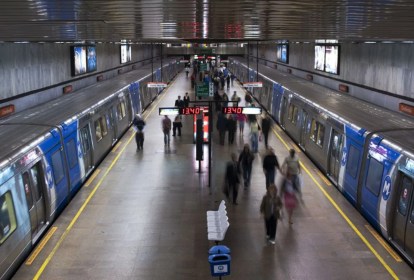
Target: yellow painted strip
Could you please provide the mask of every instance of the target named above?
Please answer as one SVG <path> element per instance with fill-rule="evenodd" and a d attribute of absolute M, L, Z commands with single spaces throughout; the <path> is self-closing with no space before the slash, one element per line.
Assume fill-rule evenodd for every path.
<path fill-rule="evenodd" d="M 307 168 L 306 168 L 304 164 L 300 162 L 301 167 L 315 183 L 328 200 L 344 219 L 357 235 L 370 250 L 378 260 L 388 272 L 394 279 L 399 279 L 395 273 L 373 247 L 363 235 L 337 204 L 333 199 L 317 181 Z M 289 147 L 279 134 L 273 129 L 273 131 L 288 150 Z"/>
<path fill-rule="evenodd" d="M 402 260 L 399 256 L 388 244 L 370 225 L 365 225 L 365 226 L 368 230 L 377 240 L 392 257 L 394 258 L 396 262 L 402 262 Z"/>
<path fill-rule="evenodd" d="M 55 232 L 57 229 L 57 227 L 52 227 L 47 233 L 44 238 L 43 238 L 39 244 L 31 254 L 25 263 L 27 265 L 31 265 L 33 262 L 43 249 L 44 247 Z"/>
<path fill-rule="evenodd" d="M 115 153 L 117 149 L 118 149 L 122 142 L 123 141 L 118 141 L 118 142 L 114 147 L 112 150 L 113 153 Z"/>
<path fill-rule="evenodd" d="M 85 184 L 86 187 L 88 187 L 99 173 L 100 173 L 100 169 L 96 169 L 95 171 L 87 181 Z"/>
<path fill-rule="evenodd" d="M 317 169 L 314 169 L 314 170 L 319 177 L 323 180 L 326 185 L 330 186 L 332 185 L 330 181 Z"/>
<path fill-rule="evenodd" d="M 132 134 L 122 149 L 116 156 L 102 177 L 89 195 L 68 226 L 64 232 L 51 252 L 41 266 L 34 277 L 33 280 L 39 279 L 45 269 L 50 262 L 62 243 L 64 241 L 74 225 L 94 195 L 101 185 L 103 181 L 111 170 L 122 154 L 128 145 L 134 138 L 134 134 Z M 148 113 L 148 117 L 149 116 L 154 109 Z M 164 98 L 163 97 L 160 101 Z"/>

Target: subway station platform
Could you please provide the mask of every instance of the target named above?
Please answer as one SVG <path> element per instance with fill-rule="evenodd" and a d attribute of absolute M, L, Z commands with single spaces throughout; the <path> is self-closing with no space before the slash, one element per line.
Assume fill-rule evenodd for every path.
<path fill-rule="evenodd" d="M 144 149 L 137 152 L 132 128 L 128 131 L 52 226 L 48 233 L 12 279 L 133 279 L 155 280 L 176 279 L 182 280 L 212 279 L 207 251 L 215 244 L 207 239 L 206 210 L 217 210 L 220 201 L 225 198 L 222 192 L 226 164 L 232 152 L 240 153 L 244 143 L 249 141 L 249 128 L 247 124 L 243 135 L 236 134 L 234 145 L 229 145 L 227 139 L 224 146 L 220 145 L 217 130 L 213 131 L 212 149 L 211 186 L 208 177 L 208 145 L 204 145 L 204 160 L 199 171 L 193 139 L 193 116 L 183 116 L 182 136 L 171 137 L 171 145 L 165 148 L 158 107 L 173 107 L 178 95 L 184 96 L 187 91 L 194 101 L 194 93 L 184 73 L 180 73 L 143 114 L 146 123 Z M 251 185 L 247 190 L 240 186 L 238 205 L 226 203 L 230 226 L 222 243 L 231 249 L 231 274 L 222 279 L 252 280 L 281 279 L 414 279 L 414 272 L 370 226 L 367 222 L 317 169 L 283 132 L 277 125 L 274 125 L 269 140 L 281 164 L 292 146 L 296 149 L 303 164 L 303 201 L 293 213 L 293 224 L 289 224 L 286 218 L 278 222 L 275 245 L 266 242 L 263 220 L 259 212 L 260 203 L 265 191 L 265 178 L 262 168 L 262 160 L 265 150 L 263 142 L 259 142 L 259 152 L 255 155 Z M 228 97 L 236 90 L 243 103 L 245 91 L 236 81 Z M 279 173 L 276 180 L 278 186 L 282 178 Z"/>

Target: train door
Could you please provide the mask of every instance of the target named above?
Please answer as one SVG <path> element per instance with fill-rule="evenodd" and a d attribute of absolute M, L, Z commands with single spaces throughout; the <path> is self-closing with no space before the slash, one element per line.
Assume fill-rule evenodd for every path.
<path fill-rule="evenodd" d="M 46 225 L 46 207 L 44 191 L 45 190 L 45 186 L 42 173 L 41 162 L 39 161 L 27 171 L 23 172 L 22 176 L 25 192 L 26 199 L 28 207 L 31 223 L 31 227 L 32 239 L 33 243 L 34 243 Z"/>
<path fill-rule="evenodd" d="M 112 145 L 114 145 L 117 140 L 118 130 L 117 113 L 114 107 L 115 106 L 111 106 L 109 110 L 109 114 L 108 115 L 109 119 L 107 119 L 108 124 L 108 130 L 109 128 L 112 132 Z M 104 115 L 107 116 L 107 114 Z"/>
<path fill-rule="evenodd" d="M 341 164 L 341 159 L 343 144 L 343 135 L 337 131 L 333 129 L 332 131 L 330 145 L 330 150 L 328 154 L 328 158 L 329 166 L 328 172 L 332 179 L 336 182 L 338 182 L 339 171 Z"/>
<path fill-rule="evenodd" d="M 284 95 L 282 98 L 282 104 L 280 116 L 280 123 L 283 128 L 285 125 L 285 114 L 287 106 L 287 99 Z"/>
<path fill-rule="evenodd" d="M 80 139 L 82 150 L 83 157 L 85 168 L 85 173 L 87 174 L 91 171 L 93 166 L 92 149 L 92 143 L 91 141 L 90 126 L 88 122 L 80 131 Z"/>
<path fill-rule="evenodd" d="M 398 191 L 396 199 L 396 210 L 394 215 L 393 232 L 393 237 L 395 242 L 407 253 L 412 256 L 414 252 L 414 208 L 413 185 L 413 179 L 402 173 L 400 173 L 402 177 L 397 187 Z"/>
<path fill-rule="evenodd" d="M 304 110 L 302 110 L 302 121 L 301 125 L 300 140 L 299 145 L 303 148 L 305 148 L 306 144 L 306 138 L 308 123 L 308 113 Z"/>

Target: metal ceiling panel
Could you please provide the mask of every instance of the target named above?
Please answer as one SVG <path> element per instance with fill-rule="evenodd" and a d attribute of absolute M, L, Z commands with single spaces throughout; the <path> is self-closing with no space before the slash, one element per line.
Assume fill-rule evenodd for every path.
<path fill-rule="evenodd" d="M 127 40 L 132 42 L 167 41 L 214 41 L 281 40 L 302 41 L 320 39 L 336 39 L 342 41 L 380 40 L 412 40 L 414 36 L 414 1 L 410 0 L 313 0 L 270 1 L 266 0 L 200 0 L 196 1 L 184 0 L 59 0 L 1 0 L 0 5 L 0 41 L 89 41 L 112 42 Z"/>

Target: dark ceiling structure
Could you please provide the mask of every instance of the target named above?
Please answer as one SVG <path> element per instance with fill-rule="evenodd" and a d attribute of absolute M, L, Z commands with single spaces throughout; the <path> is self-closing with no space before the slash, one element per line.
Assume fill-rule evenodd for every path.
<path fill-rule="evenodd" d="M 133 43 L 144 42 L 214 42 L 279 40 L 300 41 L 309 41 L 317 39 L 332 39 L 342 41 L 409 41 L 414 39 L 414 1 L 410 0 L 284 0 L 231 0 L 140 0 L 1 0 L 0 5 L 0 41 L 7 42 L 27 41 L 32 42 L 77 42 L 82 41 L 105 42 L 118 42 L 122 40 Z"/>

